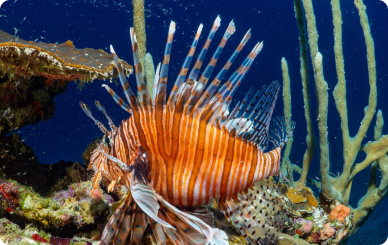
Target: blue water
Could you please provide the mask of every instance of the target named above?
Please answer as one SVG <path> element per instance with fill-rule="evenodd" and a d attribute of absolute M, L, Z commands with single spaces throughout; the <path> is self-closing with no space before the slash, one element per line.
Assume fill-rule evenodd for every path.
<path fill-rule="evenodd" d="M 291 0 L 265 1 L 235 1 L 231 0 L 217 1 L 212 0 L 196 1 L 146 1 L 147 49 L 153 56 L 155 63 L 162 60 L 169 22 L 173 19 L 177 24 L 177 29 L 174 39 L 170 69 L 170 85 L 175 78 L 188 51 L 188 47 L 199 24 L 204 23 L 204 29 L 200 47 L 216 16 L 221 15 L 222 25 L 213 42 L 218 43 L 227 24 L 234 18 L 237 30 L 228 43 L 219 62 L 224 63 L 248 29 L 252 27 L 252 38 L 236 62 L 239 63 L 257 41 L 264 40 L 264 48 L 254 63 L 235 97 L 239 100 L 250 87 L 258 88 L 274 80 L 282 80 L 280 61 L 282 57 L 286 58 L 289 65 L 292 87 L 293 120 L 297 122 L 291 158 L 293 163 L 300 164 L 306 147 L 305 140 L 306 129 L 301 91 L 298 32 Z M 114 45 L 119 57 L 133 63 L 128 29 L 132 26 L 132 7 L 130 1 L 108 0 L 77 0 L 71 1 L 27 0 L 10 0 L 5 2 L 0 10 L 0 29 L 13 34 L 18 29 L 17 35 L 26 40 L 36 40 L 47 42 L 64 42 L 71 39 L 77 48 L 87 47 L 107 50 L 110 44 Z M 94 81 L 81 91 L 76 89 L 77 85 L 72 82 L 65 93 L 57 96 L 55 115 L 51 120 L 28 126 L 19 130 L 26 143 L 32 147 L 41 162 L 52 164 L 61 160 L 82 162 L 81 155 L 88 144 L 97 137 L 101 136 L 100 132 L 79 108 L 79 99 L 90 105 L 99 99 L 118 126 L 121 120 L 128 118 L 128 114 L 116 105 L 101 85 L 108 82 Z M 367 105 L 369 88 L 366 60 L 366 50 L 357 10 L 352 1 L 342 1 L 344 55 L 346 64 L 348 112 L 351 136 L 355 134 L 363 117 L 363 108 Z M 315 1 L 314 3 L 319 35 L 319 48 L 324 57 L 325 78 L 329 85 L 329 133 L 331 157 L 331 170 L 334 175 L 342 171 L 342 142 L 338 116 L 331 93 L 336 83 L 336 77 L 333 50 L 333 37 L 330 1 Z M 377 68 L 378 104 L 388 122 L 388 45 L 388 7 L 380 0 L 364 0 L 375 43 Z M 349 244 L 382 244 L 388 235 L 383 227 L 388 225 L 387 197 L 375 210 L 363 228 L 350 240 Z M 359 199 L 364 195 L 369 177 L 369 170 L 365 170 L 358 175 L 354 181 L 350 204 L 354 207 Z M 319 167 L 316 149 L 310 172 L 310 177 L 319 176 Z M 280 97 L 275 110 L 275 114 L 282 115 L 282 102 Z M 365 141 L 372 140 L 374 120 Z M 316 107 L 314 91 L 311 91 L 314 118 Z M 92 107 L 97 119 L 105 119 Z M 112 85 L 116 91 L 120 93 L 120 87 Z M 388 125 L 384 129 L 384 133 L 388 134 Z"/>

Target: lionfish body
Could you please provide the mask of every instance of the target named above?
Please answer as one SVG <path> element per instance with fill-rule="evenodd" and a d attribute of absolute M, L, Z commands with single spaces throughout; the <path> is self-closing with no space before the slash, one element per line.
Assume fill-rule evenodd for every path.
<path fill-rule="evenodd" d="M 116 221 L 125 222 L 123 210 L 138 205 L 142 208 L 144 212 L 162 226 L 152 228 L 162 242 L 161 227 L 168 236 L 178 244 L 201 244 L 211 242 L 210 233 L 216 238 L 216 233 L 200 231 L 207 239 L 185 240 L 180 229 L 176 227 L 182 224 L 175 219 L 186 221 L 186 214 L 173 207 L 197 207 L 209 203 L 212 199 L 225 200 L 247 189 L 260 180 L 279 173 L 280 157 L 281 149 L 294 128 L 280 119 L 275 121 L 275 129 L 269 135 L 269 125 L 279 88 L 279 84 L 274 82 L 256 92 L 251 91 L 229 112 L 229 108 L 232 98 L 255 58 L 262 49 L 263 43 L 258 43 L 239 67 L 221 87 L 220 84 L 232 63 L 250 38 L 250 30 L 244 37 L 240 44 L 216 77 L 208 84 L 209 79 L 220 54 L 230 36 L 236 31 L 233 20 L 229 25 L 218 47 L 209 63 L 199 78 L 199 72 L 209 46 L 220 23 L 219 16 L 214 23 L 202 50 L 189 75 L 187 75 L 202 29 L 202 23 L 199 27 L 183 66 L 167 99 L 167 80 L 172 42 L 176 23 L 171 23 L 166 46 L 163 64 L 158 66 L 154 83 L 154 93 L 152 97 L 147 92 L 143 76 L 142 68 L 137 51 L 137 43 L 134 31 L 130 30 L 138 94 L 134 94 L 120 68 L 118 57 L 111 48 L 128 104 L 107 86 L 103 85 L 121 107 L 132 114 L 128 119 L 121 122 L 120 126 L 116 128 L 102 106 L 96 101 L 97 108 L 107 116 L 111 130 L 107 130 L 103 125 L 92 117 L 90 109 L 80 101 L 81 106 L 88 116 L 94 120 L 109 141 L 103 140 L 93 152 L 89 167 L 95 171 L 93 182 L 96 189 L 102 177 L 112 181 L 108 188 L 110 190 L 117 184 L 126 185 L 131 192 L 132 201 L 123 202 L 116 215 Z M 107 243 L 115 236 L 115 244 L 119 244 L 117 238 L 125 237 L 116 227 L 112 232 L 104 231 L 103 240 Z M 140 195 L 147 190 L 152 198 L 148 201 L 157 206 L 156 210 L 144 201 L 145 195 Z M 264 153 L 263 149 L 267 148 L 268 138 L 276 146 L 274 150 Z M 126 233 L 131 244 L 136 242 L 132 235 Z M 200 221 L 193 221 L 197 226 L 201 227 Z"/>

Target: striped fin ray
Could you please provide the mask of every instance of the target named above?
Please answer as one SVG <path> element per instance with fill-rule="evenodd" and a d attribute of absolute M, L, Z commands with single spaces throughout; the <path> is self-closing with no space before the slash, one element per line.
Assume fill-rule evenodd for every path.
<path fill-rule="evenodd" d="M 218 60 L 218 59 L 222 52 L 226 44 L 226 43 L 230 37 L 234 33 L 236 29 L 233 20 L 232 20 L 229 25 L 225 33 L 211 59 L 208 64 L 197 83 L 195 84 L 188 101 L 189 108 L 194 105 L 204 89 L 211 75 Z M 191 111 L 190 109 L 188 110 Z"/>
<path fill-rule="evenodd" d="M 112 120 L 107 113 L 105 108 L 103 107 L 99 101 L 95 101 L 95 104 L 98 110 L 99 110 L 104 114 L 108 121 L 109 125 L 111 129 L 111 130 L 115 131 L 116 130 L 116 126 L 114 124 Z"/>
<path fill-rule="evenodd" d="M 246 118 L 240 126 L 240 130 L 236 133 L 244 137 L 248 130 L 248 127 L 250 132 L 254 132 L 254 134 L 260 136 L 259 140 L 262 141 L 268 135 L 270 122 L 275 104 L 277 99 L 278 93 L 280 89 L 280 86 L 278 82 L 274 81 L 266 88 L 265 86 L 256 92 L 255 96 L 248 101 L 246 101 L 242 107 L 238 109 L 237 119 Z M 249 135 L 245 139 L 249 141 Z M 246 126 L 250 123 L 250 127 Z M 245 129 L 245 132 L 242 130 Z M 247 94 L 250 95 L 250 93 Z"/>
<path fill-rule="evenodd" d="M 218 87 L 225 76 L 227 72 L 241 51 L 245 45 L 249 40 L 251 36 L 250 29 L 249 29 L 236 49 L 232 55 L 217 75 L 216 77 L 201 96 L 198 103 L 196 104 L 195 113 L 198 113 L 209 101 L 215 92 L 216 92 Z"/>
<path fill-rule="evenodd" d="M 263 95 L 260 101 L 255 108 L 257 111 L 256 115 L 251 115 L 249 120 L 253 120 L 254 126 L 253 130 L 255 133 L 248 137 L 248 142 L 252 142 L 256 145 L 262 146 L 266 143 L 269 130 L 270 123 L 277 98 L 278 94 L 280 90 L 280 85 L 277 81 L 273 81 Z"/>
<path fill-rule="evenodd" d="M 233 97 L 233 96 L 237 89 L 241 81 L 244 77 L 248 71 L 251 65 L 258 54 L 259 54 L 263 47 L 263 42 L 259 42 L 259 43 L 255 45 L 255 46 L 248 56 L 241 65 L 235 73 L 234 72 L 235 76 L 233 79 L 230 79 L 230 85 L 229 84 L 227 83 L 222 86 L 219 91 L 223 99 L 224 100 L 225 100 L 227 96 Z M 230 90 L 228 89 L 229 85 L 231 89 Z"/>
<path fill-rule="evenodd" d="M 200 244 L 206 244 L 229 245 L 228 240 L 226 234 L 222 231 L 211 227 L 199 218 L 189 213 L 180 210 L 163 199 L 159 197 L 159 201 L 163 204 L 165 214 L 177 229 L 176 236 L 182 239 L 184 239 L 189 242 L 183 244 L 191 244 L 195 245 Z"/>
<path fill-rule="evenodd" d="M 122 217 L 120 217 L 121 222 L 117 224 L 116 232 L 113 239 L 113 244 L 115 245 L 126 244 L 126 241 L 130 234 L 132 229 L 134 220 L 136 213 L 136 208 L 137 208 L 136 204 L 129 194 L 129 196 L 126 201 L 127 203 L 122 212 Z"/>
<path fill-rule="evenodd" d="M 219 106 L 217 101 L 220 97 L 223 102 L 222 108 L 222 112 L 226 111 L 230 104 L 232 100 L 234 94 L 238 88 L 248 71 L 255 58 L 262 49 L 262 42 L 255 45 L 255 46 L 248 56 L 243 62 L 237 70 L 233 73 L 225 84 L 221 87 L 217 93 L 212 99 L 209 104 Z M 236 119 L 236 115 L 229 115 L 229 121 L 231 117 L 232 120 Z M 224 116 L 228 116 L 224 113 L 223 113 L 221 118 L 225 123 Z M 241 107 L 243 104 L 238 105 Z M 237 128 L 232 128 L 233 130 Z M 239 109 L 239 107 L 236 108 Z"/>
<path fill-rule="evenodd" d="M 135 106 L 131 104 L 131 97 L 135 97 L 136 98 L 129 84 L 123 71 L 120 67 L 119 65 L 119 61 L 118 57 L 115 52 L 112 45 L 110 45 L 110 52 L 112 53 L 114 60 L 115 65 L 119 75 L 119 79 L 123 89 L 125 95 L 128 102 L 131 107 L 133 107 Z M 112 96 L 112 97 L 114 96 L 110 93 Z M 135 101 L 137 102 L 137 98 Z M 105 86 L 107 86 L 106 84 Z"/>
<path fill-rule="evenodd" d="M 290 120 L 283 117 L 276 117 L 275 116 L 273 125 L 271 129 L 270 140 L 276 148 L 277 147 L 281 147 L 281 148 L 285 145 L 287 141 L 292 135 L 292 133 L 295 127 L 295 122 L 291 121 Z"/>
<path fill-rule="evenodd" d="M 130 30 L 130 36 L 132 45 L 133 61 L 134 59 L 135 74 L 137 85 L 137 89 L 138 95 L 137 93 L 140 102 L 143 106 L 150 105 L 151 105 L 151 100 L 149 94 L 148 94 L 144 78 L 143 68 L 139 57 L 137 40 L 135 32 L 133 27 L 131 27 Z M 123 89 L 126 90 L 129 88 L 129 84 L 125 84 L 125 88 L 123 84 Z"/>
<path fill-rule="evenodd" d="M 172 158 L 176 158 L 175 157 L 178 151 L 172 152 L 172 150 L 177 148 L 168 147 L 176 143 L 173 139 L 177 137 L 176 132 L 179 127 L 184 104 L 180 102 L 176 111 L 176 103 L 178 100 L 183 87 L 184 87 L 184 82 L 190 65 L 198 43 L 198 40 L 201 34 L 203 27 L 201 23 L 197 30 L 196 34 L 180 71 L 173 87 L 170 94 L 166 107 L 167 111 L 170 115 L 166 117 L 166 132 L 167 138 L 170 142 L 166 144 Z M 175 133 L 173 129 L 173 128 L 175 128 Z"/>
<path fill-rule="evenodd" d="M 103 232 L 101 236 L 100 245 L 110 245 L 112 240 L 117 232 L 118 232 L 122 221 L 124 219 L 124 215 L 126 211 L 130 205 L 132 199 L 130 196 L 126 196 L 123 201 L 120 205 L 114 212 L 105 227 Z"/>
<path fill-rule="evenodd" d="M 147 225 L 148 225 L 147 222 L 146 215 L 140 207 L 136 208 L 135 215 L 136 215 L 132 226 L 130 240 L 130 244 L 135 245 L 139 245 L 143 244 L 142 241 L 143 235 Z"/>
<path fill-rule="evenodd" d="M 192 43 L 189 51 L 187 55 L 180 71 L 173 87 L 170 94 L 168 101 L 168 106 L 170 113 L 175 107 L 175 103 L 178 98 L 179 92 L 183 85 L 189 68 L 194 54 L 198 43 L 198 40 L 201 34 L 203 28 L 203 24 L 200 24 L 197 30 L 196 34 Z"/>
<path fill-rule="evenodd" d="M 158 83 L 160 76 L 160 70 L 161 64 L 159 63 L 156 70 L 155 74 L 154 83 L 153 90 L 153 94 L 152 101 L 155 106 L 155 102 L 157 91 Z"/>
<path fill-rule="evenodd" d="M 167 243 L 167 238 L 166 233 L 164 228 L 165 228 L 164 226 L 148 217 L 148 222 L 150 225 L 154 235 L 156 242 L 156 244 L 161 245 L 166 245 Z M 170 238 L 173 242 L 174 240 Z M 169 230 L 167 227 L 166 230 Z"/>
<path fill-rule="evenodd" d="M 92 114 L 91 110 L 90 109 L 86 104 L 81 101 L 79 101 L 79 103 L 82 109 L 88 117 L 92 119 L 94 122 L 100 129 L 103 133 L 104 135 L 108 135 L 108 131 L 104 125 L 93 117 Z"/>
<path fill-rule="evenodd" d="M 204 236 L 188 224 L 178 217 L 175 213 L 171 211 L 166 208 L 163 208 L 163 215 L 162 215 L 165 220 L 172 224 L 177 228 L 176 231 L 174 231 L 170 229 L 169 230 L 173 235 L 172 234 L 173 239 L 177 240 L 181 243 L 186 245 L 187 244 L 204 244 L 204 239 L 203 241 Z M 164 230 L 168 230 L 168 228 L 166 229 Z"/>
<path fill-rule="evenodd" d="M 156 194 L 152 187 L 143 183 L 140 183 L 136 181 L 132 181 L 131 184 L 131 192 L 133 197 L 136 202 L 145 213 L 154 220 L 158 222 L 160 224 L 168 228 L 173 229 L 175 228 L 170 225 L 170 224 L 160 219 L 157 214 L 158 214 L 159 207 L 160 207 L 158 203 Z"/>
<path fill-rule="evenodd" d="M 118 96 L 108 85 L 104 84 L 101 86 L 104 87 L 107 91 L 112 97 L 117 104 L 123 109 L 128 112 L 128 113 L 133 114 L 133 112 L 129 105 L 125 103 L 123 99 Z"/>
<path fill-rule="evenodd" d="M 107 157 L 107 159 L 108 159 L 114 163 L 121 169 L 126 172 L 129 172 L 129 168 L 127 164 L 123 163 L 121 160 L 106 153 L 102 151 L 101 153 Z"/>
<path fill-rule="evenodd" d="M 207 53 L 207 52 L 212 40 L 213 40 L 215 34 L 219 27 L 221 22 L 221 19 L 218 15 L 214 22 L 211 30 L 210 31 L 206 41 L 198 57 L 194 66 L 189 75 L 188 82 L 191 83 L 196 80 L 197 80 L 199 73 L 200 70 Z"/>
<path fill-rule="evenodd" d="M 253 89 L 250 89 L 245 97 L 235 108 L 232 112 L 233 112 L 229 119 L 222 122 L 222 125 L 229 131 L 234 128 L 236 129 L 236 134 L 239 135 L 241 134 L 241 130 L 246 128 L 246 132 L 247 131 L 251 128 L 250 125 L 245 125 L 247 124 L 251 124 L 251 123 L 248 118 L 244 117 L 247 115 L 245 115 L 251 105 L 252 104 L 247 102 L 249 101 L 248 100 L 252 95 L 254 93 Z M 245 112 L 241 115 L 238 114 L 242 111 L 240 110 L 245 110 Z M 257 95 L 255 95 L 251 100 L 255 99 Z M 229 104 L 227 104 L 224 108 L 229 106 Z M 245 107 L 248 103 L 250 106 L 246 107 Z"/>
<path fill-rule="evenodd" d="M 148 224 L 148 219 L 143 211 L 137 204 L 131 195 L 132 194 L 127 194 L 127 195 L 122 202 L 119 207 L 115 210 L 104 229 L 102 236 L 101 235 L 100 245 L 109 245 L 113 243 L 114 245 L 127 244 L 142 244 L 142 240 L 145 229 Z"/>
<path fill-rule="evenodd" d="M 197 79 L 202 65 L 207 53 L 210 44 L 214 37 L 214 36 L 220 25 L 221 19 L 219 16 L 217 16 L 210 31 L 206 41 L 193 67 L 190 72 L 189 76 L 185 84 L 184 84 L 180 93 L 180 97 L 181 103 L 186 103 L 194 85 L 195 85 Z"/>
<path fill-rule="evenodd" d="M 217 100 L 222 101 L 227 105 L 227 106 L 223 108 L 227 108 L 228 104 L 231 102 L 233 95 L 237 90 L 242 80 L 245 76 L 250 66 L 258 54 L 261 50 L 262 46 L 262 42 L 257 43 L 250 53 L 236 71 L 232 74 L 228 80 L 211 99 L 208 104 L 207 107 L 211 104 L 214 108 L 218 108 L 220 106 Z M 223 100 L 219 100 L 220 97 Z"/>
<path fill-rule="evenodd" d="M 169 144 L 164 144 L 164 138 L 163 140 L 165 134 L 169 135 L 169 131 L 164 126 L 167 122 L 164 111 L 165 108 L 167 89 L 168 71 L 169 67 L 171 51 L 173 39 L 176 30 L 176 26 L 175 22 L 171 21 L 168 34 L 163 61 L 160 72 L 156 90 L 155 101 L 155 109 L 154 118 L 155 124 L 157 131 L 157 142 L 160 152 L 163 156 L 167 156 L 167 152 L 168 150 Z"/>
<path fill-rule="evenodd" d="M 218 121 L 219 122 L 224 122 L 220 124 L 224 126 L 225 120 L 226 122 L 225 116 L 228 116 L 227 112 L 230 104 L 232 100 L 232 95 L 226 96 L 225 100 L 221 94 L 217 93 L 212 99 L 209 103 L 208 108 L 212 108 L 212 110 L 216 110 L 213 108 L 220 108 L 221 117 L 217 117 L 222 120 Z M 230 87 L 232 91 L 236 91 L 246 73 L 242 70 L 244 69 L 240 69 L 231 76 L 232 80 L 233 81 L 237 80 L 235 88 L 234 89 L 232 83 L 228 80 Z M 239 103 L 229 116 L 229 118 L 236 119 L 236 114 L 238 110 L 242 105 L 243 104 Z M 235 126 L 229 130 L 236 130 Z"/>
<path fill-rule="evenodd" d="M 171 21 L 169 28 L 167 40 L 164 55 L 162 66 L 160 72 L 159 79 L 156 92 L 155 105 L 157 109 L 159 109 L 163 110 L 166 103 L 167 86 L 168 74 L 171 52 L 173 39 L 176 29 L 176 23 L 173 21 Z"/>

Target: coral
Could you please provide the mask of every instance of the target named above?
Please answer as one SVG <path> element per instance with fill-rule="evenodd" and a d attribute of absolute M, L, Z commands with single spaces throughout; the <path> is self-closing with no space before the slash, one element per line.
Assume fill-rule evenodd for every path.
<path fill-rule="evenodd" d="M 5 181 L 1 180 L 0 183 L 0 207 L 7 210 L 9 212 L 13 212 L 19 205 L 19 188 L 17 183 L 14 183 L 9 181 Z"/>
<path fill-rule="evenodd" d="M 70 198 L 74 198 L 74 191 L 71 186 L 70 188 L 69 186 L 69 190 L 67 191 L 64 190 L 59 192 L 55 195 L 53 199 L 61 205 L 63 205 L 63 203 L 64 203 L 66 199 Z"/>
<path fill-rule="evenodd" d="M 4 64 L 1 69 L 2 74 L 16 74 L 20 77 L 24 77 L 41 76 L 45 77 L 49 80 L 60 80 L 69 81 L 77 79 L 81 81 L 90 81 L 96 79 L 109 79 L 117 75 L 111 59 L 111 55 L 100 49 L 98 50 L 88 48 L 84 49 L 76 49 L 72 42 L 68 41 L 62 44 L 49 44 L 41 42 L 37 43 L 24 40 L 1 31 L 0 34 L 0 41 L 1 57 Z M 127 62 L 121 61 L 123 71 L 127 75 L 132 74 L 132 68 Z M 17 62 L 18 66 L 14 66 Z"/>
<path fill-rule="evenodd" d="M 90 191 L 90 195 L 92 199 L 98 202 L 102 200 L 102 193 L 100 189 L 94 189 Z"/>
<path fill-rule="evenodd" d="M 72 217 L 68 214 L 69 213 L 64 212 L 61 217 L 60 219 L 64 222 L 62 223 L 66 223 L 65 224 L 69 222 L 69 220 L 70 222 Z"/>
<path fill-rule="evenodd" d="M 339 204 L 341 205 L 338 205 L 331 211 L 329 217 L 328 215 L 328 219 L 332 221 L 337 220 L 342 223 L 346 222 L 345 221 L 345 218 L 349 215 L 351 211 L 349 207 L 343 206 L 345 205 Z"/>
<path fill-rule="evenodd" d="M 322 223 L 325 219 L 322 214 L 326 215 L 334 209 L 327 220 L 332 222 L 338 234 L 336 238 L 330 237 L 337 242 L 353 234 L 363 225 L 375 206 L 386 196 L 388 189 L 388 135 L 383 135 L 382 130 L 384 123 L 382 112 L 377 110 L 377 98 L 375 50 L 365 5 L 362 0 L 353 0 L 359 16 L 364 41 L 365 40 L 369 86 L 370 86 L 368 103 L 364 111 L 364 116 L 357 132 L 353 137 L 350 133 L 346 97 L 346 88 L 345 65 L 342 47 L 342 18 L 339 0 L 332 0 L 331 4 L 333 17 L 334 49 L 335 64 L 337 76 L 337 83 L 333 92 L 334 99 L 341 123 L 343 152 L 343 170 L 339 176 L 331 176 L 329 167 L 334 163 L 330 160 L 328 117 L 329 103 L 328 84 L 325 79 L 324 56 L 319 50 L 318 41 L 319 34 L 317 28 L 313 5 L 311 0 L 294 0 L 294 8 L 299 31 L 301 70 L 305 118 L 307 125 L 307 147 L 303 160 L 303 168 L 292 164 L 289 159 L 292 141 L 287 143 L 284 160 L 281 168 L 285 178 L 289 180 L 289 186 L 298 190 L 304 187 L 308 181 L 315 185 L 320 191 L 319 199 L 320 207 L 316 209 L 313 215 L 313 223 L 317 222 L 323 230 Z M 310 83 L 309 76 L 308 53 L 312 62 L 317 108 L 317 118 L 316 123 L 319 134 L 317 140 L 321 178 L 320 182 L 307 177 L 314 151 L 315 143 L 309 89 Z M 355 208 L 348 206 L 354 176 L 371 165 L 371 176 L 366 194 L 360 199 Z M 284 109 L 291 119 L 291 110 L 290 81 L 287 62 L 284 58 L 281 60 L 284 84 Z M 363 145 L 368 130 L 376 114 L 376 123 L 374 134 L 374 140 Z M 295 205 L 304 200 L 299 193 L 290 193 L 288 197 Z M 326 231 L 316 231 L 311 239 L 315 241 L 318 233 L 324 233 L 319 236 L 327 237 Z M 360 152 L 366 153 L 364 159 L 357 163 Z M 301 175 L 299 180 L 294 180 L 293 171 Z M 377 182 L 377 173 L 380 169 L 381 177 L 380 183 Z M 325 229 L 329 229 L 327 221 Z M 343 206 L 337 206 L 340 202 Z"/>
<path fill-rule="evenodd" d="M 90 191 L 92 190 L 91 181 L 74 183 L 69 186 L 67 190 L 60 191 L 51 193 L 49 197 L 44 197 L 33 191 L 31 187 L 27 187 L 20 184 L 18 186 L 18 199 L 17 208 L 12 210 L 15 217 L 23 218 L 24 222 L 39 224 L 43 227 L 58 228 L 70 223 L 76 226 L 80 229 L 88 225 L 95 224 L 96 218 L 102 219 L 106 217 L 107 211 L 112 202 L 112 198 L 106 194 L 100 196 L 101 200 L 97 202 L 90 197 Z M 9 208 L 9 206 L 0 206 L 2 210 Z M 4 181 L 3 184 L 6 183 L 10 186 L 16 186 Z"/>
<path fill-rule="evenodd" d="M 70 42 L 63 44 L 52 44 L 29 42 L 0 30 L 0 101 L 0 137 L 4 137 L 7 133 L 30 124 L 35 124 L 42 120 L 48 120 L 53 116 L 55 108 L 54 99 L 56 95 L 65 91 L 69 82 L 73 80 L 80 80 L 80 84 L 97 79 L 111 79 L 118 76 L 111 59 L 111 55 L 101 50 L 87 49 L 78 49 Z M 122 60 L 121 65 L 126 75 L 132 74 L 132 67 L 127 63 Z"/>
<path fill-rule="evenodd" d="M 323 229 L 320 230 L 320 240 L 326 240 L 334 236 L 336 232 L 335 228 L 330 225 L 332 224 L 328 223 L 324 225 Z"/>
<path fill-rule="evenodd" d="M 48 241 L 44 238 L 38 235 L 39 234 L 34 234 L 33 233 L 32 238 L 34 241 L 43 242 L 47 243 Z"/>
<path fill-rule="evenodd" d="M 283 195 L 287 197 L 291 204 L 287 207 L 289 211 L 295 215 L 300 216 L 305 213 L 313 213 L 315 209 L 318 205 L 318 202 L 315 197 L 310 188 L 306 187 L 304 187 L 299 190 L 296 189 L 288 186 L 284 184 L 284 185 L 281 186 L 281 192 Z"/>
<path fill-rule="evenodd" d="M 301 233 L 302 234 L 310 234 L 312 230 L 313 226 L 313 225 L 312 221 L 301 218 L 297 219 L 293 222 L 298 226 L 297 230 L 297 234 L 299 230 Z"/>

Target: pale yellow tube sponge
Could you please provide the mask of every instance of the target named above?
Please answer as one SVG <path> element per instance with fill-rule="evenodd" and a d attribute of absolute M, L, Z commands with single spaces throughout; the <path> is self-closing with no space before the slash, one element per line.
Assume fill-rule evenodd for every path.
<path fill-rule="evenodd" d="M 133 25 L 136 35 L 138 46 L 138 50 L 140 59 L 142 62 L 146 54 L 146 34 L 145 25 L 144 4 L 144 0 L 132 0 L 133 10 Z"/>
<path fill-rule="evenodd" d="M 153 96 L 154 83 L 155 75 L 155 68 L 154 64 L 153 59 L 150 53 L 147 53 L 144 58 L 144 67 L 146 82 L 147 90 L 152 99 Z"/>
<path fill-rule="evenodd" d="M 333 18 L 334 48 L 336 71 L 338 80 L 333 93 L 335 104 L 341 120 L 343 151 L 343 171 L 338 177 L 330 176 L 330 164 L 339 164 L 330 160 L 328 136 L 329 132 L 327 122 L 328 118 L 329 102 L 328 85 L 325 80 L 324 75 L 323 62 L 325 58 L 318 49 L 318 34 L 312 0 L 294 0 L 296 18 L 300 34 L 301 62 L 301 70 L 306 120 L 308 127 L 312 125 L 310 114 L 311 109 L 308 95 L 308 85 L 307 47 L 309 48 L 314 75 L 315 91 L 317 99 L 317 125 L 319 133 L 319 156 L 321 179 L 321 186 L 320 201 L 323 207 L 330 209 L 330 204 L 337 203 L 348 205 L 353 179 L 361 171 L 371 165 L 370 179 L 367 192 L 352 211 L 354 215 L 352 222 L 354 228 L 348 232 L 348 236 L 352 235 L 361 226 L 377 204 L 386 196 L 388 187 L 388 135 L 383 135 L 382 130 L 384 122 L 381 110 L 377 114 L 375 133 L 375 140 L 368 142 L 362 147 L 365 136 L 376 113 L 377 103 L 376 68 L 374 44 L 365 7 L 362 0 L 355 0 L 354 2 L 359 14 L 361 27 L 363 31 L 367 54 L 368 81 L 370 87 L 368 103 L 364 110 L 364 115 L 357 133 L 353 136 L 350 136 L 346 96 L 346 88 L 345 65 L 342 47 L 342 18 L 339 0 L 331 0 Z M 284 164 L 289 168 L 300 173 L 302 176 L 299 181 L 292 183 L 296 186 L 305 184 L 314 146 L 314 137 L 312 131 L 308 129 L 307 142 L 308 146 L 303 163 L 303 168 L 299 169 L 291 164 Z M 360 151 L 365 153 L 365 159 L 356 164 L 356 159 Z M 381 170 L 381 181 L 377 183 L 377 171 Z M 285 106 L 289 107 L 288 96 L 284 96 Z M 286 89 L 283 93 L 291 93 Z M 287 151 L 287 160 L 289 154 Z"/>

